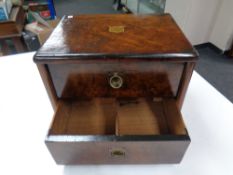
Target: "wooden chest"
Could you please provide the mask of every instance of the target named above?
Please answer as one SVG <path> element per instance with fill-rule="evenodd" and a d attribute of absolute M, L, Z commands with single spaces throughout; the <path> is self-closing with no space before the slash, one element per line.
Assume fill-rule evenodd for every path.
<path fill-rule="evenodd" d="M 95 15 L 65 16 L 47 41 L 37 53 L 34 58 L 46 88 L 55 112 L 54 117 L 45 142 L 55 161 L 59 164 L 143 164 L 166 163 L 179 163 L 183 156 L 190 142 L 189 136 L 183 121 L 180 110 L 198 55 L 169 14 L 156 16 L 152 15 Z"/>

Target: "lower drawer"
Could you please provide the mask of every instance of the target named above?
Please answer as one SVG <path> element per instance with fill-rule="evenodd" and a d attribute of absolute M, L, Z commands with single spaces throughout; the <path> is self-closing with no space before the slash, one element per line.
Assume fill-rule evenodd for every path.
<path fill-rule="evenodd" d="M 190 142 L 190 139 L 186 130 L 180 113 L 176 106 L 175 100 L 171 99 L 166 100 L 132 99 L 96 98 L 91 100 L 73 101 L 60 101 L 48 134 L 46 140 L 46 144 L 57 164 L 143 164 L 166 163 L 179 163 L 181 160 Z"/>

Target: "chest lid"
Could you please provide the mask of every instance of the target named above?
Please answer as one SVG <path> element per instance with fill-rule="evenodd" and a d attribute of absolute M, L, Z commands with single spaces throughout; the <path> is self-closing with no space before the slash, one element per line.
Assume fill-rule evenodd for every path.
<path fill-rule="evenodd" d="M 43 46 L 36 54 L 34 58 L 34 62 L 45 62 L 61 60 L 95 59 L 107 58 L 138 59 L 151 59 L 178 60 L 193 61 L 197 55 L 193 48 L 173 19 L 169 14 L 159 15 L 140 15 L 119 14 L 115 15 L 91 15 L 69 16 L 64 17 Z"/>

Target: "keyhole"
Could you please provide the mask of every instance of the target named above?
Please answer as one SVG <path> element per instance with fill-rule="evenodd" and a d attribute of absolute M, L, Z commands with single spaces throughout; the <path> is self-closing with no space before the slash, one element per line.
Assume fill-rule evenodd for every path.
<path fill-rule="evenodd" d="M 115 150 L 111 151 L 111 156 L 114 157 L 124 157 L 125 156 L 125 152 L 121 150 Z"/>

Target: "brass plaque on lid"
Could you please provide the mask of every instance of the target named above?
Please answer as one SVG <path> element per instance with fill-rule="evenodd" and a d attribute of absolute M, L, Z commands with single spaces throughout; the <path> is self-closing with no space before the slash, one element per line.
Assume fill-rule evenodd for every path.
<path fill-rule="evenodd" d="M 125 26 L 109 26 L 109 32 L 114 33 L 123 33 L 125 29 L 124 30 Z"/>

